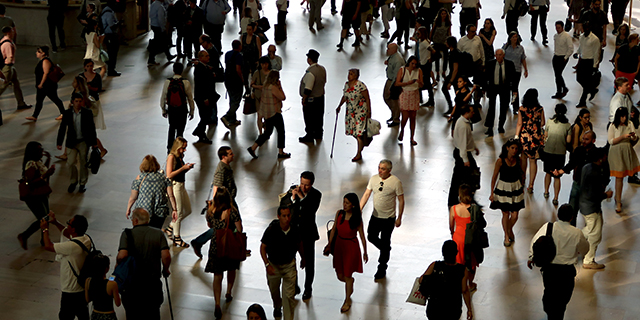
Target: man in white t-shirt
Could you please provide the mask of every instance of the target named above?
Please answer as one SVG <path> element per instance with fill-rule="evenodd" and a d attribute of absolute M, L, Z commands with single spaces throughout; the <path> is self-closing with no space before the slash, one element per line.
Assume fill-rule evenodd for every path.
<path fill-rule="evenodd" d="M 48 220 L 42 219 L 40 224 L 43 234 L 44 249 L 56 253 L 56 261 L 60 261 L 61 304 L 59 314 L 59 319 L 64 320 L 68 319 L 72 320 L 76 317 L 80 320 L 89 320 L 89 315 L 84 288 L 78 283 L 78 279 L 75 274 L 79 274 L 87 255 L 85 248 L 89 250 L 92 244 L 89 236 L 85 234 L 88 227 L 88 223 L 85 217 L 80 215 L 76 215 L 67 222 L 66 226 L 57 221 L 53 212 L 48 215 Z M 55 225 L 61 231 L 61 241 L 65 238 L 70 240 L 54 243 L 50 240 L 49 229 L 49 224 Z M 79 245 L 76 241 L 82 242 L 84 248 Z"/>
<path fill-rule="evenodd" d="M 401 181 L 395 176 L 391 175 L 392 165 L 392 161 L 384 159 L 380 161 L 378 168 L 379 174 L 373 176 L 370 180 L 360 202 L 361 211 L 368 201 L 369 197 L 373 192 L 373 211 L 367 231 L 369 241 L 380 250 L 380 253 L 378 269 L 374 277 L 377 280 L 385 278 L 387 266 L 390 256 L 391 244 L 391 235 L 395 227 L 400 227 L 404 208 L 404 194 Z M 396 217 L 396 197 L 398 202 L 398 214 Z"/>

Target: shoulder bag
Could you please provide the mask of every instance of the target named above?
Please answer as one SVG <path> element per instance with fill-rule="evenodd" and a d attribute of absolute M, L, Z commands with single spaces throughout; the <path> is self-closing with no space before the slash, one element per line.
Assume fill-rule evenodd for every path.
<path fill-rule="evenodd" d="M 230 221 L 229 216 L 225 221 L 225 228 L 216 230 L 216 258 L 226 258 L 231 260 L 242 261 L 246 260 L 246 233 L 235 232 L 229 228 Z"/>
<path fill-rule="evenodd" d="M 41 175 L 33 181 L 27 181 L 27 179 L 23 177 L 19 180 L 18 179 L 19 185 L 19 196 L 21 201 L 26 201 L 30 197 L 34 196 L 47 195 L 51 193 L 52 191 L 47 180 L 41 179 Z M 40 180 L 37 179 L 40 178 Z"/>
<path fill-rule="evenodd" d="M 52 65 L 50 69 L 50 71 L 47 77 L 48 79 L 49 80 L 55 83 L 58 83 L 65 75 L 65 74 L 62 69 L 58 64 L 54 64 L 51 60 L 48 61 L 50 61 Z"/>
<path fill-rule="evenodd" d="M 394 81 L 394 83 L 390 89 L 390 99 L 393 100 L 398 100 L 403 90 L 403 88 L 399 86 L 396 86 Z M 403 80 L 405 72 L 405 68 L 403 66 L 403 75 L 401 81 Z"/>

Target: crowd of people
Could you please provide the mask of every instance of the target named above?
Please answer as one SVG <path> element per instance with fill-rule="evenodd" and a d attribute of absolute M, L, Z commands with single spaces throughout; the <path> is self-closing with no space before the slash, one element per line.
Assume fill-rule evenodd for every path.
<path fill-rule="evenodd" d="M 578 255 L 584 255 L 582 269 L 605 269 L 595 258 L 603 229 L 602 200 L 614 197 L 617 214 L 622 212 L 624 177 L 631 184 L 639 184 L 640 163 L 634 149 L 640 114 L 630 96 L 640 73 L 639 39 L 622 20 L 626 6 L 611 5 L 614 28 L 610 29 L 602 0 L 570 1 L 567 21 L 555 21 L 552 62 L 556 86 L 554 116 L 547 119 L 536 88 L 527 88 L 520 97 L 520 79 L 530 75 L 517 19 L 527 11 L 531 17 L 530 41 L 535 41 L 539 22 L 543 45 L 548 46 L 547 14 L 550 0 L 530 0 L 523 10 L 518 0 L 505 0 L 502 19 L 506 19 L 506 44 L 495 49 L 497 31 L 490 17 L 479 26 L 480 0 L 459 0 L 460 38 L 452 35 L 453 0 L 393 1 L 344 0 L 341 6 L 342 26 L 338 48 L 343 51 L 343 41 L 354 35 L 354 48 L 370 40 L 372 18 L 382 17 L 384 28 L 381 38 L 388 38 L 385 81 L 382 97 L 392 113 L 387 126 L 399 127 L 398 142 L 403 144 L 406 125 L 409 121 L 410 146 L 417 146 L 417 112 L 421 107 L 434 108 L 438 84 L 446 102 L 446 116 L 451 124 L 454 166 L 448 197 L 450 239 L 442 247 L 444 260 L 432 263 L 420 279 L 437 286 L 439 275 L 448 288 L 430 294 L 426 313 L 429 319 L 459 319 L 465 301 L 468 320 L 474 317 L 471 300 L 479 285 L 473 280 L 484 257 L 477 235 L 468 233 L 470 223 L 481 230 L 487 225 L 474 194 L 480 187 L 480 169 L 474 157 L 480 153 L 472 134 L 473 125 L 483 120 L 488 140 L 494 135 L 496 101 L 499 97 L 498 134 L 504 134 L 508 112 L 518 116 L 514 137 L 504 143 L 491 175 L 489 209 L 502 211 L 503 246 L 511 247 L 516 240 L 514 229 L 520 211 L 528 205 L 524 193 L 533 194 L 539 159 L 543 162 L 545 199 L 550 197 L 550 187 L 553 180 L 553 206 L 560 206 L 561 175 L 574 171 L 570 199 L 557 209 L 558 222 L 543 225 L 531 241 L 528 267 L 533 267 L 535 244 L 540 237 L 552 235 L 557 251 L 550 264 L 541 266 L 545 288 L 543 306 L 550 319 L 561 319 L 572 295 Z M 229 109 L 219 120 L 228 130 L 241 125 L 237 112 L 244 100 L 244 114 L 257 113 L 258 138 L 245 150 L 256 160 L 256 151 L 277 130 L 278 160 L 292 157 L 285 149 L 285 124 L 281 113 L 286 96 L 279 76 L 284 62 L 271 44 L 263 56 L 264 27 L 260 23 L 259 0 L 229 3 L 225 0 L 154 1 L 150 7 L 150 25 L 154 35 L 149 44 L 148 67 L 157 66 L 156 55 L 163 52 L 168 61 L 178 58 L 195 67 L 193 84 L 184 77 L 185 63 L 176 60 L 172 77 L 165 80 L 160 98 L 161 113 L 169 122 L 165 171 L 154 154 L 144 156 L 132 185 L 126 213 L 134 228 L 122 232 L 115 265 L 122 266 L 135 257 L 134 282 L 121 284 L 116 277 L 108 277 L 110 258 L 92 252 L 95 246 L 87 233 L 90 227 L 85 217 L 77 214 L 64 226 L 49 209 L 49 178 L 56 172 L 50 155 L 38 141 L 29 142 L 24 150 L 20 196 L 37 220 L 17 236 L 21 247 L 27 251 L 27 239 L 41 227 L 41 246 L 61 256 L 61 319 L 89 319 L 87 303 L 93 301 L 95 319 L 115 319 L 114 306 L 123 303 L 128 319 L 159 319 L 163 296 L 161 277 L 169 278 L 171 261 L 170 247 L 191 248 L 200 259 L 203 246 L 210 241 L 205 272 L 212 273 L 216 320 L 223 317 L 221 305 L 222 280 L 227 273 L 226 302 L 231 302 L 236 274 L 242 260 L 221 256 L 221 236 L 226 229 L 242 234 L 243 228 L 233 171 L 234 151 L 228 146 L 220 147 L 211 191 L 206 207 L 207 232 L 190 241 L 181 238 L 181 223 L 193 210 L 184 180 L 194 164 L 183 161 L 189 144 L 184 133 L 187 121 L 194 119 L 196 106 L 200 120 L 193 134 L 199 143 L 212 144 L 207 127 L 217 130 L 219 94 L 214 85 L 223 81 L 229 98 Z M 68 192 L 87 192 L 89 146 L 95 148 L 102 159 L 107 153 L 95 130 L 107 128 L 99 94 L 104 76 L 117 76 L 116 63 L 120 40 L 114 0 L 102 9 L 90 2 L 78 18 L 87 45 L 83 72 L 73 79 L 74 91 L 67 109 L 57 94 L 58 85 L 48 46 L 38 46 L 35 79 L 37 90 L 34 114 L 26 119 L 36 122 L 47 96 L 60 110 L 56 145 L 71 171 Z M 390 258 L 392 232 L 401 226 L 406 204 L 401 180 L 392 173 L 392 160 L 380 160 L 377 174 L 371 177 L 360 199 L 353 191 L 344 195 L 342 209 L 337 211 L 322 254 L 331 255 L 337 279 L 345 284 L 345 298 L 340 312 L 350 311 L 355 278 L 368 260 L 368 242 L 380 251 L 375 281 L 385 278 Z M 323 194 L 313 186 L 316 178 L 312 171 L 303 171 L 298 184 L 281 194 L 275 218 L 266 228 L 259 243 L 275 318 L 294 319 L 296 294 L 302 293 L 302 300 L 312 299 L 315 264 L 315 244 L 320 238 L 315 219 Z M 308 66 L 299 84 L 305 134 L 298 142 L 309 144 L 324 137 L 325 84 L 333 77 L 320 63 L 321 52 L 311 48 L 305 55 Z M 357 68 L 349 69 L 336 116 L 345 103 L 345 134 L 357 139 L 357 151 L 351 162 L 360 162 L 372 138 L 371 95 Z M 610 101 L 606 145 L 595 147 L 596 136 L 587 105 L 598 93 L 601 80 L 600 70 L 609 30 L 617 37 L 613 57 L 615 94 Z M 12 84 L 19 109 L 31 108 L 23 100 L 14 66 L 16 26 L 3 20 L 6 9 L 0 4 L 0 22 L 4 36 L 0 43 L 4 60 L 2 92 Z M 571 56 L 577 57 L 576 78 L 583 89 L 577 118 L 571 125 L 563 99 L 569 90 L 562 74 Z M 233 10 L 242 12 L 241 33 L 225 54 L 222 50 L 225 16 Z M 323 3 L 310 0 L 309 29 L 314 33 L 324 29 L 320 12 Z M 60 47 L 56 46 L 55 32 L 50 32 L 53 53 L 66 47 L 54 6 L 50 7 L 50 28 L 59 30 Z M 248 308 L 247 319 L 267 319 L 264 309 L 258 304 Z M 51 224 L 71 241 L 53 244 L 48 233 Z M 365 233 L 363 210 L 371 196 L 374 208 Z M 390 34 L 390 7 L 395 7 L 396 32 Z M 304 288 L 300 288 L 296 254 L 304 271 Z M 78 274 L 85 264 L 91 265 L 90 278 L 81 278 Z M 574 228 L 580 212 L 586 227 Z M 170 53 L 175 28 L 177 55 Z M 615 190 L 605 190 L 611 177 L 615 177 Z M 482 111 L 481 98 L 488 97 L 487 112 Z M 108 62 L 100 52 L 105 41 Z M 455 98 L 451 100 L 450 91 L 454 85 Z M 250 250 L 242 249 L 241 255 L 250 255 Z M 332 14 L 338 13 L 332 0 Z M 577 52 L 572 39 L 578 38 Z M 279 24 L 286 23 L 279 13 Z"/>

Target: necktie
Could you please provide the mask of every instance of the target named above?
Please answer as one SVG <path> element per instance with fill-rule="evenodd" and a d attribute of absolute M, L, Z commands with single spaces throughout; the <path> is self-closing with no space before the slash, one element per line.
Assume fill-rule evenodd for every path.
<path fill-rule="evenodd" d="M 502 86 L 503 82 L 503 64 L 500 63 L 499 66 L 499 85 Z"/>

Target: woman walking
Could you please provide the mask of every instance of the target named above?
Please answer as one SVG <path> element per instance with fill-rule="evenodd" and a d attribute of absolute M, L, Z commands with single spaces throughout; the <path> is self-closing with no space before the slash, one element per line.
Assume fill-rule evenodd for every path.
<path fill-rule="evenodd" d="M 359 80 L 359 69 L 350 69 L 348 72 L 348 80 L 345 84 L 342 98 L 335 112 L 339 114 L 342 105 L 346 102 L 345 123 L 345 134 L 352 136 L 357 140 L 357 152 L 355 156 L 351 161 L 356 162 L 362 159 L 362 151 L 369 141 L 367 133 L 367 126 L 368 120 L 371 116 L 370 102 L 370 98 L 368 90 L 365 84 Z"/>
<path fill-rule="evenodd" d="M 544 144 L 542 129 L 545 124 L 544 108 L 539 104 L 538 97 L 538 93 L 537 89 L 528 89 L 524 95 L 518 118 L 515 137 L 520 139 L 522 147 L 522 151 L 525 156 L 522 160 L 524 169 L 526 172 L 528 158 L 529 172 L 529 184 L 527 190 L 529 194 L 533 194 L 533 188 L 537 172 L 537 161 L 539 158 L 539 152 Z"/>
<path fill-rule="evenodd" d="M 499 158 L 496 161 L 491 182 L 490 208 L 496 210 L 502 210 L 502 226 L 504 233 L 504 239 L 503 244 L 507 247 L 511 246 L 515 239 L 513 228 L 518 219 L 519 211 L 525 207 L 523 184 L 525 177 L 525 169 L 523 163 L 520 159 L 521 153 L 521 147 L 518 139 L 509 139 L 502 147 L 502 151 Z"/>
<path fill-rule="evenodd" d="M 608 141 L 610 145 L 608 158 L 610 169 L 610 176 L 615 177 L 615 194 L 616 212 L 619 213 L 622 211 L 621 197 L 623 185 L 623 181 L 625 177 L 633 176 L 640 171 L 640 163 L 636 154 L 632 147 L 637 143 L 638 139 L 635 126 L 629 120 L 629 116 L 628 109 L 624 107 L 619 107 L 616 111 L 613 123 L 608 127 Z"/>
<path fill-rule="evenodd" d="M 404 135 L 404 129 L 408 119 L 409 121 L 411 134 L 410 139 L 412 146 L 418 145 L 414 138 L 415 137 L 416 117 L 420 102 L 420 93 L 419 89 L 423 86 L 423 77 L 422 70 L 418 66 L 418 59 L 414 56 L 410 56 L 405 66 L 406 67 L 401 67 L 397 74 L 395 85 L 403 89 L 399 99 L 400 110 L 402 115 L 400 132 L 398 137 L 399 143 L 402 143 Z"/>
<path fill-rule="evenodd" d="M 86 50 L 85 54 L 84 59 L 89 59 L 93 61 L 95 69 L 100 69 L 100 76 L 103 78 L 105 75 L 107 70 L 105 62 L 101 59 L 101 47 L 104 39 L 104 35 L 98 35 L 98 21 L 91 19 L 88 20 L 87 31 L 89 31 L 85 34 L 86 46 Z"/>
<path fill-rule="evenodd" d="M 456 319 L 460 319 L 462 312 L 462 297 L 467 308 L 467 320 L 473 319 L 473 313 L 471 305 L 471 300 L 470 291 L 467 284 L 470 273 L 464 266 L 456 261 L 456 257 L 460 254 L 457 244 L 452 240 L 448 240 L 443 243 L 442 249 L 443 261 L 436 261 L 431 263 L 426 271 L 420 278 L 420 283 L 427 281 L 435 274 L 444 277 L 446 283 L 456 284 L 460 282 L 460 286 L 454 285 L 445 287 L 430 293 L 426 313 L 428 320 Z"/>
<path fill-rule="evenodd" d="M 565 104 L 558 104 L 555 108 L 555 115 L 547 123 L 545 129 L 545 143 L 543 149 L 543 159 L 545 176 L 544 195 L 545 199 L 549 199 L 549 189 L 552 176 L 554 179 L 554 197 L 552 201 L 554 206 L 559 206 L 558 197 L 561 186 L 560 175 L 557 176 L 553 175 L 553 171 L 562 169 L 565 165 L 567 145 L 570 141 L 571 126 L 566 116 L 567 109 Z"/>
<path fill-rule="evenodd" d="M 88 303 L 93 301 L 93 308 L 91 316 L 91 320 L 118 320 L 113 306 L 115 304 L 118 308 L 121 304 L 120 295 L 118 289 L 118 284 L 114 281 L 107 279 L 107 274 L 110 268 L 110 260 L 108 256 L 100 254 L 93 257 L 91 277 L 87 278 L 84 285 L 85 291 L 85 298 Z"/>
<path fill-rule="evenodd" d="M 38 142 L 32 141 L 27 144 L 25 150 L 22 165 L 22 180 L 27 183 L 28 193 L 24 197 L 21 193 L 21 198 L 37 219 L 26 230 L 17 236 L 21 246 L 24 250 L 28 249 L 27 245 L 28 239 L 31 235 L 40 229 L 40 220 L 49 214 L 49 195 L 52 191 L 49 185 L 49 178 L 55 171 L 55 165 L 49 166 L 51 157 L 48 152 L 43 150 L 42 145 Z M 43 162 L 42 160 L 43 156 L 47 159 Z M 41 238 L 41 244 L 43 243 Z"/>
<path fill-rule="evenodd" d="M 36 97 L 36 104 L 33 115 L 25 118 L 27 120 L 36 121 L 42 109 L 45 97 L 48 97 L 57 106 L 60 114 L 55 120 L 61 120 L 64 109 L 63 103 L 58 96 L 57 91 L 58 87 L 57 83 L 49 79 L 49 75 L 54 67 L 53 63 L 49 58 L 49 46 L 41 46 L 37 48 L 36 55 L 39 61 L 35 69 Z"/>
<path fill-rule="evenodd" d="M 520 103 L 519 86 L 522 74 L 522 70 L 524 69 L 524 77 L 528 78 L 528 70 L 526 60 L 526 56 L 524 48 L 520 44 L 521 40 L 519 35 L 516 31 L 509 32 L 508 42 L 503 47 L 505 54 L 505 59 L 514 63 L 516 71 L 512 86 L 513 87 L 512 91 L 514 96 L 512 99 L 512 105 L 514 114 L 518 114 L 518 107 Z"/>
<path fill-rule="evenodd" d="M 497 34 L 493 20 L 491 18 L 487 18 L 484 23 L 484 27 L 478 31 L 478 35 L 482 41 L 485 57 L 485 61 L 489 61 L 495 59 L 495 51 L 493 45 L 495 38 Z"/>
<path fill-rule="evenodd" d="M 159 163 L 153 155 L 146 155 L 143 160 L 139 168 L 141 172 L 132 183 L 130 196 L 126 213 L 126 218 L 129 219 L 132 209 L 141 208 L 146 209 L 150 216 L 150 220 L 149 225 L 162 230 L 166 218 L 169 214 L 168 202 L 170 201 L 172 209 L 177 207 L 173 191 L 172 184 L 162 171 Z M 177 218 L 177 211 L 174 209 L 171 213 L 172 219 Z"/>
<path fill-rule="evenodd" d="M 364 235 L 362 217 L 358 196 L 354 193 L 349 193 L 344 196 L 343 203 L 343 209 L 337 212 L 334 220 L 334 224 L 329 238 L 329 242 L 324 249 L 324 254 L 327 256 L 332 245 L 331 241 L 335 238 L 335 248 L 333 254 L 333 266 L 340 281 L 345 283 L 345 289 L 346 295 L 345 300 L 340 310 L 343 313 L 348 311 L 352 304 L 351 296 L 353 292 L 354 282 L 353 273 L 363 273 L 362 260 L 368 263 L 367 246 L 366 239 Z M 357 239 L 359 234 L 362 243 L 364 254 L 361 255 L 360 246 Z"/>
<path fill-rule="evenodd" d="M 253 92 L 252 94 L 255 100 L 256 109 L 260 109 L 260 104 L 261 100 L 262 90 L 266 81 L 267 76 L 271 69 L 271 60 L 266 56 L 264 56 L 259 59 L 260 68 L 253 73 L 251 80 L 251 85 Z M 259 133 L 262 134 L 263 130 L 263 120 L 261 117 L 257 117 L 257 125 Z"/>
<path fill-rule="evenodd" d="M 482 212 L 479 208 L 474 199 L 473 190 L 470 186 L 463 184 L 459 189 L 459 195 L 460 203 L 451 207 L 449 218 L 449 226 L 452 238 L 457 245 L 457 251 L 456 262 L 465 266 L 468 271 L 468 287 L 471 292 L 476 291 L 477 285 L 473 280 L 475 276 L 477 268 L 479 264 L 473 251 L 469 250 L 465 251 L 466 226 L 471 222 L 471 209 L 479 211 L 477 224 L 482 228 L 486 227 L 486 223 Z M 474 209 L 471 207 L 475 205 Z"/>
<path fill-rule="evenodd" d="M 290 158 L 292 154 L 284 152 L 285 144 L 285 130 L 282 115 L 282 103 L 286 98 L 281 85 L 278 71 L 272 70 L 269 73 L 262 89 L 260 108 L 258 110 L 258 117 L 264 119 L 264 133 L 260 134 L 252 146 L 246 149 L 254 159 L 258 158 L 254 151 L 269 139 L 275 127 L 278 133 L 277 142 L 279 151 L 278 154 L 278 159 L 283 159 Z"/>
<path fill-rule="evenodd" d="M 188 248 L 189 244 L 183 241 L 181 237 L 181 223 L 187 216 L 191 214 L 191 207 L 189 197 L 185 187 L 185 177 L 187 172 L 194 167 L 195 163 L 184 163 L 184 157 L 188 142 L 182 137 L 177 137 L 174 142 L 169 155 L 168 154 L 166 165 L 166 176 L 171 182 L 176 205 L 177 216 L 172 220 L 167 228 L 163 230 L 170 238 L 173 237 L 173 246 Z"/>
<path fill-rule="evenodd" d="M 214 274 L 213 287 L 215 306 L 214 314 L 216 319 L 222 319 L 221 300 L 222 281 L 224 277 L 224 272 L 227 272 L 227 288 L 225 296 L 226 302 L 230 302 L 233 298 L 231 292 L 235 281 L 236 271 L 239 267 L 239 261 L 217 257 L 217 246 L 216 231 L 212 235 L 205 272 Z M 217 230 L 228 228 L 235 229 L 234 232 L 242 232 L 243 229 L 241 220 L 237 210 L 232 203 L 229 191 L 223 187 L 218 187 L 212 201 L 208 201 L 208 208 L 206 216 L 208 227 Z"/>
<path fill-rule="evenodd" d="M 439 77 L 440 67 L 439 59 L 441 56 L 443 60 L 442 65 L 442 78 L 444 78 L 446 73 L 448 62 L 448 50 L 446 44 L 446 39 L 451 36 L 451 21 L 449 13 L 445 8 L 441 8 L 438 12 L 434 21 L 430 37 L 433 41 L 433 45 L 436 52 L 435 58 L 434 58 L 436 74 L 436 83 Z"/>

